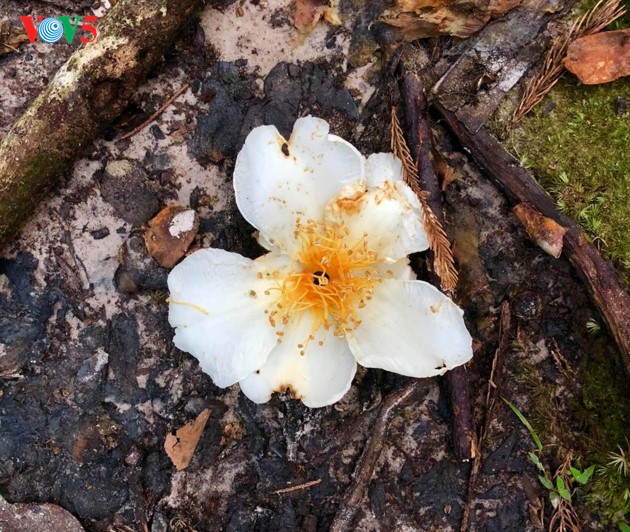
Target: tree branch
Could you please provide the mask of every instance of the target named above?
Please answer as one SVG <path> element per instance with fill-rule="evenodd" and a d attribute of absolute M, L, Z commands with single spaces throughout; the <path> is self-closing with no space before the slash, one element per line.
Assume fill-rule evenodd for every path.
<path fill-rule="evenodd" d="M 82 45 L 59 70 L 53 79 L 6 135 L 0 145 L 0 250 L 4 247 L 19 231 L 40 201 L 45 197 L 94 137 L 124 109 L 148 73 L 156 64 L 183 25 L 205 4 L 207 0 L 120 0 L 100 22 L 98 38 L 93 42 Z"/>

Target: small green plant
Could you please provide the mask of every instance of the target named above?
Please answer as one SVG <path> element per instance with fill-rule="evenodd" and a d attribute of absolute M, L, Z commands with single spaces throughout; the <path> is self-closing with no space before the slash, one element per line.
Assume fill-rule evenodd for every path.
<path fill-rule="evenodd" d="M 619 526 L 619 530 L 622 532 L 630 532 L 630 525 L 629 525 L 625 523 L 620 523 Z"/>
<path fill-rule="evenodd" d="M 601 326 L 598 322 L 593 319 L 589 319 L 586 323 L 586 328 L 589 334 L 594 335 L 598 334 L 601 330 Z"/>
<path fill-rule="evenodd" d="M 570 450 L 566 455 L 563 463 L 552 476 L 541 460 L 543 449 L 542 441 L 532 425 L 517 407 L 507 400 L 503 400 L 526 428 L 535 444 L 537 449 L 528 453 L 529 458 L 539 472 L 538 478 L 541 485 L 547 489 L 550 503 L 554 509 L 549 526 L 549 530 L 580 530 L 578 518 L 572 505 L 574 490 L 574 484 L 585 485 L 589 482 L 595 470 L 595 466 L 593 465 L 583 470 L 579 469 L 572 465 L 573 454 Z"/>
<path fill-rule="evenodd" d="M 609 453 L 608 458 L 609 456 L 610 461 L 608 462 L 608 466 L 616 469 L 619 474 L 625 477 L 629 476 L 630 472 L 630 445 L 628 445 L 628 441 L 626 439 L 626 443 L 629 449 L 625 449 L 618 445 L 619 453 L 613 452 Z"/>

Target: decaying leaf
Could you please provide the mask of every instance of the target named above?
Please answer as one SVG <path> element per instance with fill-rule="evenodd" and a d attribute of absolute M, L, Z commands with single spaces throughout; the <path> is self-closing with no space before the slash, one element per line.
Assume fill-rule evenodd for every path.
<path fill-rule="evenodd" d="M 164 446 L 166 452 L 178 471 L 184 469 L 189 465 L 197 445 L 210 415 L 210 409 L 204 409 L 195 420 L 185 425 L 176 431 L 175 435 L 171 434 L 167 435 Z"/>
<path fill-rule="evenodd" d="M 400 28 L 404 38 L 409 41 L 421 38 L 443 35 L 449 35 L 466 38 L 482 29 L 490 20 L 503 14 L 521 4 L 523 0 L 396 0 L 395 6 L 390 10 L 386 11 L 382 18 L 385 23 Z"/>
<path fill-rule="evenodd" d="M 531 240 L 547 253 L 553 257 L 558 258 L 562 251 L 564 234 L 568 230 L 553 220 L 544 216 L 528 205 L 522 203 L 513 208 L 515 214 L 524 227 Z"/>
<path fill-rule="evenodd" d="M 149 227 L 144 235 L 147 248 L 150 254 L 165 268 L 172 268 L 185 253 L 197 234 L 199 227 L 199 220 L 195 211 L 178 206 L 169 206 L 160 211 L 149 223 Z"/>
<path fill-rule="evenodd" d="M 29 41 L 29 40 L 24 30 L 10 24 L 9 20 L 5 18 L 6 19 L 0 19 L 0 57 L 7 54 L 18 51 L 19 46 L 23 43 Z"/>
<path fill-rule="evenodd" d="M 599 84 L 611 82 L 622 77 L 630 75 L 630 29 L 602 32 L 575 40 L 569 45 L 566 56 L 563 61 L 566 68 L 578 77 L 581 82 L 588 85 Z"/>
<path fill-rule="evenodd" d="M 292 16 L 295 27 L 302 32 L 307 32 L 312 30 L 322 17 L 332 25 L 341 25 L 341 21 L 338 10 L 338 0 L 296 0 L 293 9 Z"/>

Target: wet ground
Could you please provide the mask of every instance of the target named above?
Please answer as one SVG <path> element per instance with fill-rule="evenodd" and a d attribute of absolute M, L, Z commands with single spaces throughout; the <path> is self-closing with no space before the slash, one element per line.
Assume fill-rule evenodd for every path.
<path fill-rule="evenodd" d="M 189 28 L 119 121 L 92 144 L 56 193 L 40 207 L 21 235 L 0 258 L 0 494 L 10 503 L 47 502 L 57 504 L 75 516 L 86 530 L 327 530 L 349 483 L 382 399 L 409 379 L 377 370 L 360 370 L 349 393 L 335 406 L 312 410 L 284 396 L 263 405 L 252 404 L 235 387 L 218 390 L 193 358 L 175 349 L 167 318 L 166 271 L 148 255 L 141 235 L 143 226 L 162 207 L 173 204 L 194 208 L 200 218 L 200 231 L 192 247 L 213 246 L 254 257 L 261 252 L 235 207 L 231 181 L 234 159 L 248 132 L 257 125 L 274 124 L 287 135 L 295 119 L 308 113 L 330 120 L 333 132 L 351 141 L 364 153 L 389 150 L 389 112 L 398 97 L 386 63 L 348 61 L 347 50 L 363 50 L 350 29 L 320 25 L 301 43 L 291 25 L 287 5 L 276 0 L 208 8 Z M 594 338 L 584 324 L 598 316 L 567 261 L 552 259 L 530 242 L 502 196 L 436 125 L 435 135 L 440 154 L 455 178 L 445 190 L 446 218 L 462 280 L 457 292 L 475 343 L 475 357 L 469 367 L 476 412 L 481 419 L 491 363 L 499 342 L 499 315 L 502 302 L 509 301 L 513 317 L 500 392 L 532 416 L 536 396 L 524 374 L 533 375 L 550 388 L 557 425 L 539 429 L 549 443 L 578 450 L 594 423 L 571 417 L 585 409 L 580 373 L 596 352 L 614 361 L 609 370 L 618 373 L 605 332 Z M 355 522 L 357 530 L 457 530 L 462 516 L 471 464 L 455 461 L 451 445 L 450 407 L 439 379 L 423 381 L 421 399 L 397 411 L 388 432 L 385 447 Z M 544 493 L 526 453 L 534 447 L 525 429 L 504 405 L 496 407 L 470 517 L 475 531 L 534 530 L 530 509 Z M 71 51 L 68 46 L 27 45 L 0 60 L 0 132 L 2 136 Z M 166 436 L 208 408 L 212 413 L 188 469 L 177 472 L 163 449 Z M 142 122 L 185 82 L 191 86 L 153 123 L 126 141 L 114 139 Z M 63 14 L 49 3 L 4 3 L 12 16 L 22 9 Z M 276 490 L 316 479 L 320 483 L 291 493 L 275 494 Z M 594 528 L 598 520 L 576 501 L 580 516 Z M 569 378 L 552 353 L 558 352 L 574 371 Z M 419 63 L 426 62 L 433 48 L 416 48 Z M 361 16 L 353 20 L 355 35 L 361 35 Z M 549 452 L 550 467 L 557 467 L 555 452 Z"/>

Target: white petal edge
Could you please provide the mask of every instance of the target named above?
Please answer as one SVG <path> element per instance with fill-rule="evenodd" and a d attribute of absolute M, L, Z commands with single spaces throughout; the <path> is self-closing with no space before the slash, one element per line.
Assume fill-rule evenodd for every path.
<path fill-rule="evenodd" d="M 368 186 L 380 186 L 386 181 L 393 183 L 397 181 L 403 181 L 403 166 L 401 160 L 391 153 L 377 153 L 369 156 L 366 162 L 365 177 Z"/>
<path fill-rule="evenodd" d="M 366 190 L 360 183 L 344 187 L 337 196 L 330 201 L 326 208 L 325 215 L 326 225 L 336 226 L 349 233 L 346 239 L 351 245 L 365 237 L 370 250 L 375 251 L 382 262 L 392 263 L 402 259 L 412 253 L 426 250 L 429 246 L 428 236 L 422 221 L 422 208 L 414 194 L 404 182 L 400 181 L 395 182 L 385 181 L 382 186 L 370 187 Z"/>
<path fill-rule="evenodd" d="M 264 292 L 276 284 L 268 274 L 288 268 L 289 258 L 270 253 L 254 261 L 230 252 L 211 248 L 197 251 L 176 266 L 169 275 L 168 284 L 170 293 L 169 322 L 176 330 L 174 344 L 181 350 L 191 354 L 198 359 L 201 367 L 220 388 L 232 385 L 263 365 L 276 343 L 277 337 L 264 312 L 274 299 L 274 292 Z"/>
<path fill-rule="evenodd" d="M 321 329 L 313 335 L 316 337 L 301 348 L 297 344 L 304 345 L 311 332 L 313 320 L 311 316 L 305 313 L 299 323 L 287 327 L 281 343 L 271 353 L 265 365 L 240 382 L 241 390 L 251 400 L 257 403 L 263 403 L 269 400 L 273 392 L 283 393 L 288 387 L 293 396 L 302 400 L 305 405 L 312 408 L 323 407 L 337 402 L 349 390 L 356 371 L 357 365 L 345 339 L 334 336 L 332 327 L 329 331 Z M 299 351 L 305 351 L 302 356 Z M 324 345 L 319 345 L 320 340 Z"/>
<path fill-rule="evenodd" d="M 358 328 L 347 335 L 349 346 L 359 364 L 371 368 L 379 368 L 412 377 L 429 377 L 441 374 L 472 359 L 472 339 L 464 323 L 462 310 L 432 285 L 421 281 L 385 280 L 375 288 L 372 300 L 362 309 L 358 309 L 358 318 L 363 321 Z"/>
<path fill-rule="evenodd" d="M 234 174 L 234 184 L 237 206 L 246 220 L 260 231 L 262 241 L 276 249 L 292 256 L 297 250 L 297 242 L 294 235 L 296 219 L 322 221 L 325 204 L 344 186 L 363 179 L 365 170 L 365 159 L 351 144 L 336 136 L 328 134 L 330 125 L 325 121 L 311 116 L 296 120 L 291 137 L 287 142 L 274 126 L 263 126 L 255 128 L 248 136 L 237 158 Z"/>

